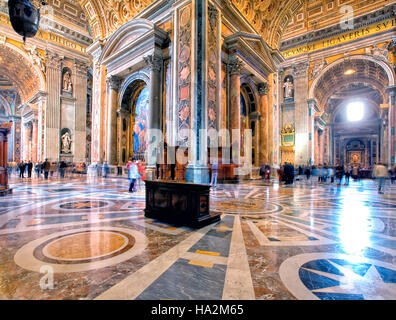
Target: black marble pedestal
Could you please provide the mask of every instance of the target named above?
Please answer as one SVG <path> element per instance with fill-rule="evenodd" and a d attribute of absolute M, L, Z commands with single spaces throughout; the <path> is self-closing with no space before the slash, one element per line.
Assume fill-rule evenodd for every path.
<path fill-rule="evenodd" d="M 186 226 L 193 228 L 200 228 L 209 224 L 220 220 L 220 215 L 210 215 L 209 204 L 210 185 L 188 183 L 184 182 L 164 181 L 158 179 L 153 181 L 145 181 L 146 187 L 146 202 L 145 217 L 152 218 L 164 222 L 176 225 Z"/>

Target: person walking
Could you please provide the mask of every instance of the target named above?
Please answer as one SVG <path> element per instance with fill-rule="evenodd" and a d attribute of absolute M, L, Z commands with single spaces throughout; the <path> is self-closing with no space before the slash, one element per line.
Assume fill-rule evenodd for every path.
<path fill-rule="evenodd" d="M 307 166 L 305 169 L 304 173 L 306 177 L 308 183 L 310 181 L 311 175 L 311 170 L 310 166 Z"/>
<path fill-rule="evenodd" d="M 350 181 L 350 178 L 352 174 L 352 170 L 353 170 L 351 165 L 348 164 L 345 171 L 345 185 L 349 185 Z"/>
<path fill-rule="evenodd" d="M 102 167 L 102 174 L 103 178 L 107 178 L 109 171 L 109 166 L 106 160 Z"/>
<path fill-rule="evenodd" d="M 373 172 L 373 177 L 377 179 L 378 183 L 378 193 L 380 194 L 384 194 L 383 189 L 385 182 L 389 175 L 388 176 L 388 171 L 385 165 L 381 163 L 379 163 L 374 167 Z"/>
<path fill-rule="evenodd" d="M 284 174 L 286 182 L 286 183 L 284 184 L 289 185 L 293 184 L 294 180 L 294 166 L 290 163 L 285 163 L 284 170 Z"/>
<path fill-rule="evenodd" d="M 59 171 L 60 177 L 62 180 L 65 176 L 65 171 L 67 166 L 65 162 L 63 161 L 62 160 L 59 164 Z"/>
<path fill-rule="evenodd" d="M 211 182 L 211 186 L 215 189 L 217 188 L 217 184 L 218 170 L 218 163 L 216 162 L 212 164 L 212 173 Z"/>
<path fill-rule="evenodd" d="M 21 163 L 20 161 L 18 165 L 19 173 L 19 178 L 24 178 L 24 170 L 25 170 L 24 168 L 25 166 L 23 161 L 21 161 Z"/>
<path fill-rule="evenodd" d="M 129 187 L 129 192 L 131 193 L 136 192 L 136 181 L 139 177 L 138 168 L 135 162 L 135 158 L 132 158 L 132 161 L 129 161 L 127 165 L 128 173 L 128 178 L 130 182 Z"/>
<path fill-rule="evenodd" d="M 44 176 L 45 180 L 49 180 L 48 179 L 49 172 L 51 168 L 51 165 L 49 161 L 47 160 L 49 159 L 45 159 L 44 164 L 43 162 L 43 166 Z"/>
<path fill-rule="evenodd" d="M 395 184 L 396 178 L 396 164 L 393 164 L 391 171 L 391 183 L 392 185 Z"/>
<path fill-rule="evenodd" d="M 33 164 L 30 159 L 27 164 L 26 164 L 28 176 L 28 178 L 31 178 L 33 166 Z"/>
<path fill-rule="evenodd" d="M 344 173 L 344 167 L 342 165 L 338 164 L 337 165 L 335 171 L 336 169 L 336 179 L 338 180 L 338 184 L 336 185 L 341 185 L 345 171 Z"/>

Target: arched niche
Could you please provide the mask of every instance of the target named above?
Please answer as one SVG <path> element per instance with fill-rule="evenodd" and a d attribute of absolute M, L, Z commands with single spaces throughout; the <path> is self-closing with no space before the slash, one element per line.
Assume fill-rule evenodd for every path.
<path fill-rule="evenodd" d="M 255 91 L 253 90 L 251 85 L 245 82 L 241 85 L 240 96 L 240 114 L 241 120 L 240 124 L 241 130 L 241 146 L 244 146 L 245 133 L 244 130 L 251 130 L 252 134 L 252 163 L 254 166 L 258 166 L 259 157 L 258 156 L 259 141 L 260 115 L 258 111 L 258 105 Z M 242 147 L 241 150 L 242 156 L 245 151 Z"/>
<path fill-rule="evenodd" d="M 118 148 L 118 153 L 119 163 L 125 163 L 133 156 L 139 159 L 143 160 L 145 151 L 147 146 L 146 135 L 148 127 L 149 97 L 149 87 L 147 78 L 135 75 L 126 79 L 122 87 L 120 98 L 120 108 L 118 114 L 118 138 L 119 143 Z"/>

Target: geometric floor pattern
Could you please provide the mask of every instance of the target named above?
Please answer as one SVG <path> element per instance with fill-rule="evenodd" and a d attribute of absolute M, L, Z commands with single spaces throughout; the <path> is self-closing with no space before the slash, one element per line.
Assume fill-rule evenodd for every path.
<path fill-rule="evenodd" d="M 396 186 L 388 185 L 384 195 L 378 195 L 374 181 L 352 182 L 349 186 L 325 185 L 314 186 L 298 182 L 292 188 L 259 181 L 222 185 L 211 191 L 210 210 L 221 213 L 221 221 L 198 230 L 166 224 L 144 217 L 145 198 L 144 185 L 140 185 L 136 194 L 128 193 L 128 181 L 124 179 L 74 177 L 61 180 L 11 179 L 12 195 L 0 198 L 0 299 L 56 299 L 219 300 L 297 300 L 331 300 L 396 299 Z"/>

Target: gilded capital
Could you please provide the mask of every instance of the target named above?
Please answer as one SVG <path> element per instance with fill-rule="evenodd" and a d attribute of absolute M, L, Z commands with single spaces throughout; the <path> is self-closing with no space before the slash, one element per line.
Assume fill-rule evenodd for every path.
<path fill-rule="evenodd" d="M 269 91 L 269 87 L 268 83 L 260 83 L 258 86 L 258 92 L 260 96 L 262 96 L 267 95 Z"/>
<path fill-rule="evenodd" d="M 115 76 L 111 76 L 107 78 L 106 77 L 106 81 L 110 89 L 113 90 L 118 91 L 119 87 L 120 87 L 121 79 L 119 77 Z"/>
<path fill-rule="evenodd" d="M 154 55 L 150 55 L 145 57 L 144 58 L 145 62 L 147 63 L 152 71 L 156 71 L 159 72 L 162 70 L 163 60 L 161 57 Z"/>
<path fill-rule="evenodd" d="M 229 58 L 228 62 L 227 67 L 231 75 L 236 74 L 241 74 L 244 64 L 241 59 L 236 56 L 237 55 L 233 55 Z"/>

